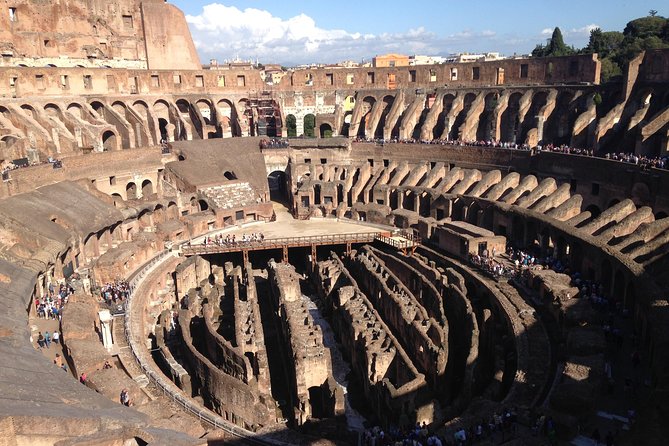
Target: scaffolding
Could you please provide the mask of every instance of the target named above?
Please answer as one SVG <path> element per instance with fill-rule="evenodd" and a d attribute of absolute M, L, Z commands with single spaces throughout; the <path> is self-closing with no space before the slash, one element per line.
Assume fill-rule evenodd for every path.
<path fill-rule="evenodd" d="M 280 108 L 277 102 L 275 101 L 271 90 L 263 90 L 249 97 L 246 106 L 246 112 L 247 116 L 252 117 L 255 129 L 255 136 L 267 136 L 272 137 L 281 136 L 282 121 L 281 117 Z"/>

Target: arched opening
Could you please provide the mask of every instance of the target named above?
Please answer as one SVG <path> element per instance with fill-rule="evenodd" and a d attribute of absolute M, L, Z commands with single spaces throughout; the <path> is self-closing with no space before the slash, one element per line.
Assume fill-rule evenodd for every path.
<path fill-rule="evenodd" d="M 224 177 L 229 180 L 236 180 L 237 178 L 233 171 L 225 171 L 224 173 Z"/>
<path fill-rule="evenodd" d="M 270 193 L 270 199 L 273 201 L 284 202 L 288 202 L 287 185 L 287 178 L 285 172 L 277 170 L 272 172 L 268 176 L 268 181 Z"/>
<path fill-rule="evenodd" d="M 381 100 L 383 101 L 382 106 L 383 107 L 378 123 L 374 132 L 374 138 L 383 138 L 384 134 L 384 129 L 386 125 L 386 120 L 389 113 L 392 107 L 395 97 L 388 95 Z"/>
<path fill-rule="evenodd" d="M 323 138 L 331 138 L 333 135 L 332 127 L 331 125 L 327 123 L 323 123 L 320 127 L 320 137 Z"/>
<path fill-rule="evenodd" d="M 137 187 L 135 183 L 131 182 L 127 184 L 126 189 L 126 199 L 129 200 L 133 200 L 137 199 Z"/>
<path fill-rule="evenodd" d="M 479 117 L 479 124 L 477 130 L 477 140 L 482 141 L 489 141 L 493 138 L 495 130 L 494 128 L 495 122 L 493 114 L 498 102 L 498 93 L 490 93 L 485 96 L 484 105 L 484 109 Z"/>
<path fill-rule="evenodd" d="M 371 129 L 372 119 L 371 113 L 376 101 L 375 97 L 368 96 L 363 99 L 362 110 L 360 124 L 358 128 L 357 136 L 363 138 L 368 137 L 373 137 L 373 129 Z"/>
<path fill-rule="evenodd" d="M 307 114 L 304 118 L 304 126 L 303 133 L 305 137 L 315 137 L 315 115 L 311 114 Z"/>
<path fill-rule="evenodd" d="M 521 93 L 517 92 L 510 95 L 506 110 L 502 113 L 500 130 L 501 134 L 501 140 L 505 142 L 516 142 L 518 138 L 520 125 L 519 117 Z"/>
<path fill-rule="evenodd" d="M 287 137 L 297 137 L 297 121 L 295 115 L 291 114 L 290 114 L 286 116 Z"/>
<path fill-rule="evenodd" d="M 118 149 L 118 141 L 116 135 L 113 131 L 109 130 L 103 133 L 102 137 L 102 141 L 103 151 L 114 151 Z"/>
<path fill-rule="evenodd" d="M 585 209 L 586 211 L 591 213 L 591 218 L 590 220 L 597 218 L 601 213 L 601 211 L 599 207 L 593 204 L 591 205 L 590 205 Z"/>
<path fill-rule="evenodd" d="M 201 200 L 198 201 L 198 206 L 200 211 L 205 211 L 209 209 L 209 205 L 207 202 L 207 201 L 201 199 Z"/>
<path fill-rule="evenodd" d="M 353 113 L 349 112 L 345 114 L 344 118 L 344 122 L 342 128 L 341 134 L 346 137 L 349 137 L 350 125 L 352 121 L 352 114 Z"/>
<path fill-rule="evenodd" d="M 113 193 L 111 196 L 114 202 L 114 206 L 117 206 L 118 203 L 122 203 L 124 201 L 122 197 L 119 193 Z"/>
<path fill-rule="evenodd" d="M 151 181 L 147 179 L 142 182 L 142 196 L 145 198 L 151 195 L 153 195 L 154 191 L 153 190 L 153 186 Z"/>
<path fill-rule="evenodd" d="M 438 117 L 437 122 L 433 130 L 433 138 L 437 139 L 441 138 L 444 132 L 445 128 L 445 124 L 446 118 L 450 112 L 452 108 L 453 103 L 455 96 L 451 94 L 447 94 L 443 96 L 442 105 L 442 110 Z"/>
<path fill-rule="evenodd" d="M 463 125 L 471 107 L 476 98 L 476 94 L 472 93 L 468 93 L 464 96 L 463 103 L 463 107 L 462 109 L 455 119 L 454 123 L 450 130 L 449 135 L 449 140 L 456 140 L 461 138 L 461 134 L 460 130 Z"/>

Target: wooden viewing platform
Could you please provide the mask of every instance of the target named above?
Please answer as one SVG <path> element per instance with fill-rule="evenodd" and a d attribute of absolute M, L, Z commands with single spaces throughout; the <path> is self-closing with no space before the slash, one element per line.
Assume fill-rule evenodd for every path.
<path fill-rule="evenodd" d="M 312 259 L 316 259 L 316 250 L 318 246 L 337 245 L 346 245 L 346 252 L 350 253 L 353 244 L 362 244 L 371 243 L 376 240 L 400 250 L 406 255 L 412 254 L 420 243 L 420 238 L 413 234 L 403 232 L 394 234 L 386 231 L 373 232 L 293 237 L 272 238 L 261 241 L 249 241 L 243 242 L 239 241 L 233 244 L 220 244 L 212 243 L 208 244 L 186 245 L 182 246 L 181 251 L 184 256 L 220 254 L 224 253 L 241 252 L 244 257 L 244 262 L 248 261 L 248 253 L 252 251 L 258 251 L 276 249 L 281 249 L 283 253 L 283 261 L 288 262 L 288 248 L 311 247 Z"/>

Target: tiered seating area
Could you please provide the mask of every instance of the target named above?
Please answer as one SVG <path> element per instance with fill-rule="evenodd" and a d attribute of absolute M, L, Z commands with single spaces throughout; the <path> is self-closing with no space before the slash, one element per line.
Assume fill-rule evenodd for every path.
<path fill-rule="evenodd" d="M 231 182 L 233 183 L 219 185 L 207 188 L 202 190 L 205 196 L 211 199 L 219 209 L 228 209 L 238 207 L 245 207 L 259 202 L 259 198 L 253 187 L 247 182 Z"/>

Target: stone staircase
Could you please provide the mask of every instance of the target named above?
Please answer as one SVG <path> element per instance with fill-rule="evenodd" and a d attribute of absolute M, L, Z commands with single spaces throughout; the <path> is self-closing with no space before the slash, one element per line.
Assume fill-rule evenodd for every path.
<path fill-rule="evenodd" d="M 258 196 L 252 186 L 247 182 L 237 182 L 229 184 L 224 184 L 211 187 L 202 190 L 202 193 L 214 203 L 218 208 L 223 209 L 237 208 L 256 204 L 259 200 Z"/>
<path fill-rule="evenodd" d="M 149 383 L 149 379 L 143 372 L 135 360 L 135 359 L 126 340 L 124 328 L 124 316 L 118 316 L 114 318 L 112 326 L 112 335 L 117 357 L 123 366 L 127 374 L 138 384 L 140 388 L 145 388 Z"/>

